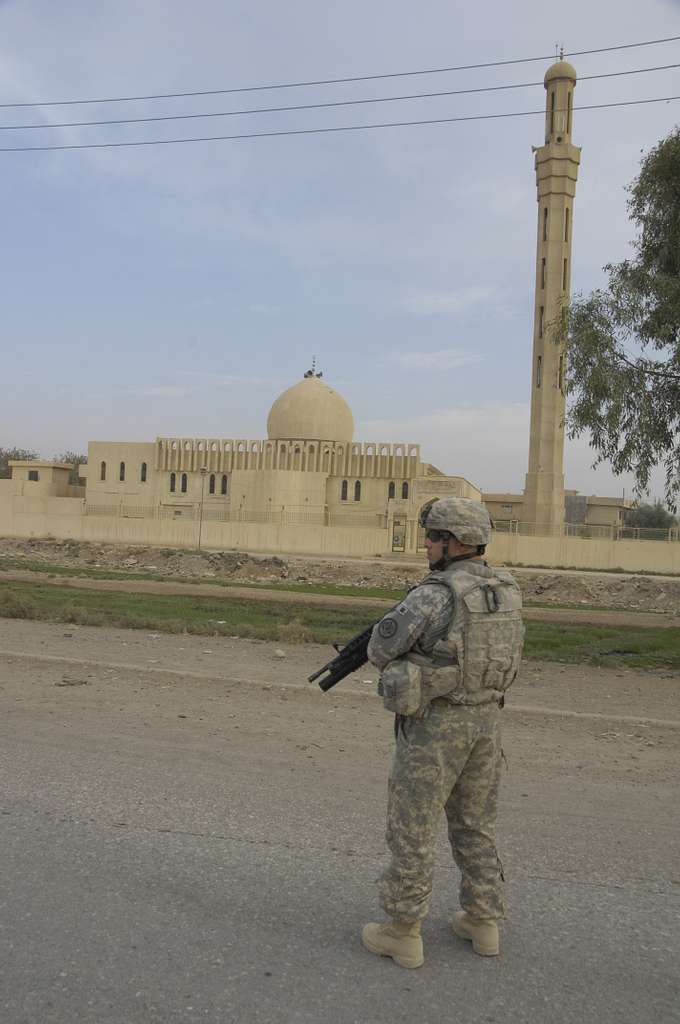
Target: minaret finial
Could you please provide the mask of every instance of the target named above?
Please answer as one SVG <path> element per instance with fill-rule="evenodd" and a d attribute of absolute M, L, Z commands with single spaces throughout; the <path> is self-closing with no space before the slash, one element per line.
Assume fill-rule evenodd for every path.
<path fill-rule="evenodd" d="M 316 357 L 317 356 L 313 355 L 312 360 L 312 372 L 314 375 L 316 368 Z"/>
<path fill-rule="evenodd" d="M 564 57 L 564 47 L 562 43 L 560 46 L 560 61 L 563 61 Z"/>

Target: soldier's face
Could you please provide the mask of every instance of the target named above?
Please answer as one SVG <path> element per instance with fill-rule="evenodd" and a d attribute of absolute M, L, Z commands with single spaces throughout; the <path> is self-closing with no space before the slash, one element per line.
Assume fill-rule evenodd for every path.
<path fill-rule="evenodd" d="M 432 541 L 426 534 L 425 545 L 429 566 L 435 565 L 443 556 L 444 542 L 443 540 Z"/>

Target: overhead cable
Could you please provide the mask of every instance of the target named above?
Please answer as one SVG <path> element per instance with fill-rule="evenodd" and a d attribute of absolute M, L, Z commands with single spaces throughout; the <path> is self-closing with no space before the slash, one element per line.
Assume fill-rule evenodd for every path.
<path fill-rule="evenodd" d="M 383 97 L 282 106 L 213 112 L 149 116 L 134 118 L 111 119 L 88 121 L 26 124 L 14 125 L 4 124 L 0 125 L 0 131 L 10 131 L 120 125 L 158 122 L 285 112 L 393 102 L 435 98 L 537 87 L 544 84 L 542 80 L 538 82 L 523 83 Z M 669 70 L 679 68 L 680 64 L 667 65 L 585 76 L 579 77 L 578 82 Z"/>
<path fill-rule="evenodd" d="M 545 115 L 545 109 L 528 111 L 462 116 L 421 120 L 299 129 L 234 134 L 234 135 L 100 143 L 66 144 L 42 146 L 0 147 L 0 152 L 27 152 L 138 147 L 238 140 L 291 136 L 296 136 L 428 125 Z M 576 106 L 572 110 L 595 110 L 675 101 L 680 99 L 680 95 L 645 99 Z"/>
<path fill-rule="evenodd" d="M 447 67 L 430 68 L 418 70 L 337 78 L 235 87 L 219 89 L 116 97 L 0 103 L 0 109 L 42 106 L 58 106 L 115 103 L 163 99 L 186 98 L 304 87 L 309 87 L 369 81 L 499 67 L 556 59 L 554 54 L 539 56 L 499 60 Z M 678 41 L 680 36 L 674 36 L 606 47 L 571 51 L 563 55 L 573 57 L 618 51 Z"/>

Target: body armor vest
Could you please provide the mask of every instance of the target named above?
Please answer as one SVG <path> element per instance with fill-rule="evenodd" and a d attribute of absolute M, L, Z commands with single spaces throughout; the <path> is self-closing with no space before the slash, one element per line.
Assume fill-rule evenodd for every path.
<path fill-rule="evenodd" d="M 521 592 L 519 586 L 508 572 L 492 569 L 481 562 L 466 560 L 429 574 L 421 585 L 444 585 L 451 591 L 454 599 L 454 611 L 447 635 L 436 643 L 429 655 L 414 649 L 406 657 L 420 666 L 422 675 L 422 707 L 437 697 L 444 697 L 453 704 L 478 705 L 493 701 L 501 702 L 503 695 L 517 676 L 521 659 L 524 635 Z"/>

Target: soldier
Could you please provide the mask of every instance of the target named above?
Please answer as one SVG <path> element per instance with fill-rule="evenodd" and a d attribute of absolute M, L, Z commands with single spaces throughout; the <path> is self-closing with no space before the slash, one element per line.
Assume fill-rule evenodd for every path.
<path fill-rule="evenodd" d="M 471 941 L 474 952 L 490 957 L 499 953 L 498 921 L 504 917 L 503 874 L 494 839 L 501 756 L 499 713 L 505 691 L 517 674 L 522 648 L 521 595 L 510 574 L 490 569 L 481 557 L 491 536 L 491 521 L 482 502 L 452 497 L 430 502 L 421 514 L 430 573 L 398 606 L 375 626 L 368 648 L 369 659 L 382 671 L 379 689 L 385 706 L 395 713 L 396 752 L 389 782 L 386 841 L 392 858 L 380 881 L 381 904 L 390 921 L 365 925 L 361 941 L 372 953 L 392 957 L 401 967 L 416 968 L 424 963 L 421 924 L 428 912 L 431 897 L 436 831 L 442 810 L 446 813 L 452 855 L 461 872 L 460 899 L 462 910 L 453 914 L 452 927 L 457 936 Z"/>

